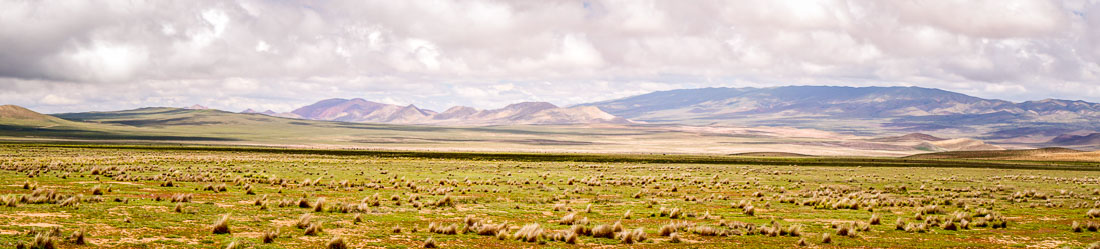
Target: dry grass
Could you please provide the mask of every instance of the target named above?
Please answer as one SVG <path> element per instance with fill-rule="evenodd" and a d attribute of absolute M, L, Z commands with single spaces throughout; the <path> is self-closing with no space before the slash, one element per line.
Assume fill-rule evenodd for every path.
<path fill-rule="evenodd" d="M 339 236 L 336 236 L 327 242 L 325 247 L 329 249 L 344 249 L 348 248 L 348 247 L 343 238 Z"/>
<path fill-rule="evenodd" d="M 213 234 L 229 234 L 230 232 L 228 221 L 229 219 L 229 214 L 225 214 L 214 223 L 213 228 L 212 230 Z"/>
<path fill-rule="evenodd" d="M 425 241 L 422 246 L 424 248 L 438 248 L 438 246 L 435 241 L 432 237 L 428 237 Z"/>

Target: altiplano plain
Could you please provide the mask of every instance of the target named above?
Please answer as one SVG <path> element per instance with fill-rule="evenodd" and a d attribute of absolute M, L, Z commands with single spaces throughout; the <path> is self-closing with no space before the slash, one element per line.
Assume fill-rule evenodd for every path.
<path fill-rule="evenodd" d="M 422 247 L 429 241 L 443 248 L 544 246 L 570 248 L 628 244 L 635 247 L 741 247 L 788 248 L 800 245 L 827 247 L 1080 247 L 1096 241 L 1100 218 L 1100 173 L 1095 166 L 1066 162 L 1003 161 L 980 168 L 928 167 L 935 164 L 972 163 L 962 159 L 914 160 L 879 158 L 868 164 L 853 159 L 849 165 L 806 166 L 826 161 L 818 158 L 716 157 L 560 154 L 557 158 L 539 157 L 546 154 L 445 153 L 372 154 L 367 151 L 266 149 L 241 147 L 207 147 L 0 144 L 3 211 L 0 242 L 7 247 L 30 241 L 36 234 L 57 233 L 61 247 L 178 247 L 219 248 L 231 245 L 259 248 L 314 248 L 339 240 L 351 247 Z M 226 233 L 217 233 L 215 223 L 227 214 Z M 83 233 L 77 243 L 73 233 Z"/>

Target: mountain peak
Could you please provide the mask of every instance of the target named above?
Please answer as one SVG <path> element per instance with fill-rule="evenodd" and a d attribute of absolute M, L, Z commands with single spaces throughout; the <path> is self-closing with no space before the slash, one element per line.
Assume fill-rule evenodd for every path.
<path fill-rule="evenodd" d="M 531 109 L 539 109 L 537 110 L 545 109 L 558 108 L 558 106 L 552 104 L 547 102 L 521 102 L 519 103 L 511 104 L 503 108 L 506 109 L 512 110 Z"/>
<path fill-rule="evenodd" d="M 210 108 L 197 104 L 195 104 L 193 105 L 185 108 L 183 109 L 196 110 L 206 110 Z"/>

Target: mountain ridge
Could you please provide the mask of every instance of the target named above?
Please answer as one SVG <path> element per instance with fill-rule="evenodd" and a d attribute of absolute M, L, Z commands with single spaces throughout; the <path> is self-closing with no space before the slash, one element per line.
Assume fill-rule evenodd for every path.
<path fill-rule="evenodd" d="M 498 109 L 479 110 L 471 107 L 459 106 L 452 107 L 441 113 L 426 109 L 419 108 L 414 105 L 401 106 L 370 101 L 359 98 L 348 99 L 334 98 L 319 101 L 315 103 L 301 107 L 285 114 L 274 114 L 290 117 L 314 120 L 408 124 L 476 125 L 540 124 L 579 124 L 602 123 L 629 123 L 629 120 L 623 119 L 594 108 L 562 108 L 547 102 L 523 102 L 511 104 Z"/>
<path fill-rule="evenodd" d="M 1100 131 L 1100 104 L 1077 100 L 1046 99 L 1035 101 L 1014 102 L 996 99 L 986 99 L 940 89 L 916 87 L 785 86 L 764 88 L 706 88 L 660 91 L 617 99 L 583 104 L 576 106 L 595 106 L 610 114 L 640 122 L 702 125 L 783 126 L 850 132 L 869 132 L 873 134 L 895 134 L 899 132 L 930 132 L 939 135 L 954 135 L 967 134 L 980 136 L 987 139 L 1006 139 L 1040 134 L 1037 139 L 1048 139 L 1067 132 Z"/>

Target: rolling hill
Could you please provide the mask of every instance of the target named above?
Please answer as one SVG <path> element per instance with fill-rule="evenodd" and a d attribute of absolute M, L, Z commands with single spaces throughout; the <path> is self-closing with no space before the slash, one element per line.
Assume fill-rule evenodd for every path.
<path fill-rule="evenodd" d="M 1064 148 L 1051 147 L 1047 148 L 1012 150 L 986 151 L 960 151 L 942 152 L 918 154 L 904 157 L 902 158 L 917 159 L 995 159 L 1018 160 L 1048 160 L 1051 158 L 1063 158 L 1067 159 L 1081 156 L 1098 155 L 1097 152 L 1087 152 Z M 1100 156 L 1092 160 L 1100 160 Z"/>
<path fill-rule="evenodd" d="M 42 125 L 47 125 L 64 123 L 64 120 L 52 116 L 39 113 L 33 111 L 16 105 L 0 105 L 0 122 L 7 123 L 25 123 L 29 124 L 34 123 L 39 123 Z"/>

